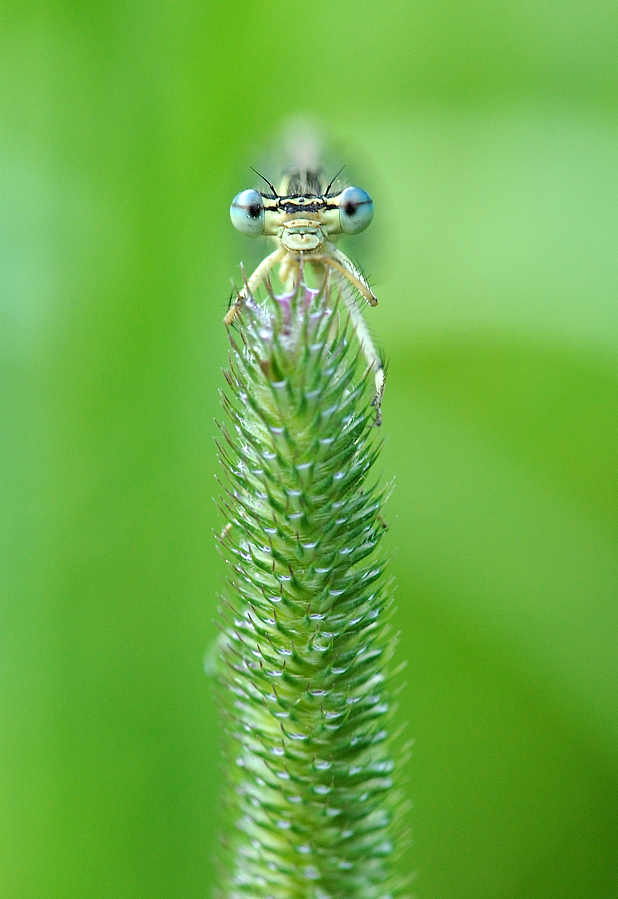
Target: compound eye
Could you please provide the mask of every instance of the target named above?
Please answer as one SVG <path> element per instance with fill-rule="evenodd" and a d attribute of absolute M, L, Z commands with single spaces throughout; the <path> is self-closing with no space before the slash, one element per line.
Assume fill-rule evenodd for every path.
<path fill-rule="evenodd" d="M 348 187 L 341 194 L 339 199 L 340 221 L 342 233 L 357 233 L 365 229 L 371 223 L 374 208 L 372 199 L 366 191 L 355 187 Z"/>
<path fill-rule="evenodd" d="M 242 233 L 249 236 L 257 236 L 264 233 L 265 216 L 262 196 L 257 190 L 248 189 L 239 193 L 232 202 L 230 209 L 230 218 L 235 228 Z"/>

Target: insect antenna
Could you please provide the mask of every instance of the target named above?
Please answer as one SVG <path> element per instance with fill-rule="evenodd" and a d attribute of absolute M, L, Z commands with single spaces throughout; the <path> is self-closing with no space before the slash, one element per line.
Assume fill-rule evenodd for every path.
<path fill-rule="evenodd" d="M 324 194 L 325 198 L 329 196 L 330 189 L 338 177 L 345 168 L 347 164 L 344 164 L 336 174 L 328 185 Z"/>
<path fill-rule="evenodd" d="M 255 174 L 256 174 L 268 185 L 272 192 L 273 198 L 279 198 L 276 190 L 272 183 L 252 166 L 249 166 Z"/>

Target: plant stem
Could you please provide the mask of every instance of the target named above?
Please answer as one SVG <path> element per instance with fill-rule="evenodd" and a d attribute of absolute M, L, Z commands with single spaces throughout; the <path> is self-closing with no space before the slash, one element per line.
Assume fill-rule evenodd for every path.
<path fill-rule="evenodd" d="M 227 522 L 219 540 L 230 571 L 222 605 L 222 635 L 219 642 L 219 683 L 227 736 L 227 824 L 220 896 L 230 899 L 376 899 L 400 892 L 392 867 L 400 830 L 401 799 L 393 785 L 392 706 L 388 668 L 394 646 L 387 621 L 392 591 L 384 576 L 384 558 L 375 552 L 385 529 L 380 511 L 385 492 L 367 479 L 380 447 L 373 438 L 374 411 L 368 401 L 373 381 L 356 340 L 340 320 L 328 281 L 321 290 L 312 290 L 303 282 L 295 292 L 271 298 L 263 305 L 248 301 L 231 341 L 223 404 L 233 428 L 223 427 L 219 450 L 227 478 L 221 507 Z"/>

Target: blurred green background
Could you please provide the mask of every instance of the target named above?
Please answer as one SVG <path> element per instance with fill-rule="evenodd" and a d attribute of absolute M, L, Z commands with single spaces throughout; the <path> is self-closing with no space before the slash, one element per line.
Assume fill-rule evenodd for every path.
<path fill-rule="evenodd" d="M 366 315 L 390 361 L 382 431 L 390 438 L 380 465 L 398 483 L 388 509 L 401 630 L 400 657 L 409 660 L 400 712 L 417 744 L 406 772 L 414 839 L 405 861 L 418 899 L 607 899 L 618 896 L 618 314 L 618 7 L 605 1 L 475 0 L 384 5 L 374 2 L 87 2 L 4 3 L 0 12 L 0 345 L 1 564 L 0 895 L 9 899 L 196 899 L 210 895 L 219 807 L 218 719 L 201 660 L 215 633 L 216 594 L 224 570 L 213 541 L 217 465 L 213 441 L 227 343 L 221 318 L 240 260 L 252 251 L 232 233 L 227 210 L 235 192 L 256 182 L 249 168 L 291 113 L 321 117 L 374 198 L 377 212 L 362 255 L 381 303 Z"/>

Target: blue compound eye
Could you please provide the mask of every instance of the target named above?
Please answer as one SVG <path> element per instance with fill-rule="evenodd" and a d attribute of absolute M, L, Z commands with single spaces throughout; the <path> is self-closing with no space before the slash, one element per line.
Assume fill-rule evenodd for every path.
<path fill-rule="evenodd" d="M 357 233 L 365 229 L 371 223 L 374 208 L 372 199 L 366 191 L 355 187 L 348 187 L 341 194 L 339 199 L 340 221 L 342 233 Z"/>
<path fill-rule="evenodd" d="M 257 236 L 264 233 L 265 216 L 262 196 L 257 190 L 247 189 L 238 194 L 232 202 L 230 209 L 230 218 L 235 228 L 242 233 L 249 236 Z"/>

